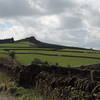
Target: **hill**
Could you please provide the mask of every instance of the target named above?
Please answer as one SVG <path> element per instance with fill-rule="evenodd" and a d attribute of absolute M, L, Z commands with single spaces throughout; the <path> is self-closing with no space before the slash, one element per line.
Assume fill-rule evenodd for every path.
<path fill-rule="evenodd" d="M 31 37 L 30 37 L 22 39 L 15 41 L 14 38 L 2 39 L 0 40 L 0 44 L 9 43 L 29 43 L 30 44 L 31 43 L 32 48 L 33 46 L 41 48 L 49 48 L 62 49 L 76 49 L 87 50 L 89 49 L 79 47 L 67 46 L 60 45 L 47 43 L 42 42 L 38 40 L 33 36 Z"/>
<path fill-rule="evenodd" d="M 23 39 L 15 41 L 16 42 L 18 43 L 23 42 L 27 42 L 35 44 L 37 47 L 44 48 L 50 48 L 63 49 L 69 48 L 70 49 L 77 49 L 88 50 L 85 48 L 77 47 L 65 46 L 53 44 L 47 43 L 42 42 L 38 40 L 33 36 L 31 37 L 30 37 Z"/>
<path fill-rule="evenodd" d="M 35 58 L 37 58 L 45 62 L 46 61 L 50 64 L 55 64 L 57 63 L 62 66 L 67 67 L 67 66 L 76 67 L 83 65 L 88 65 L 100 63 L 100 51 L 96 50 L 80 48 L 76 47 L 72 47 L 57 45 L 46 43 L 42 42 L 38 40 L 34 37 L 31 37 L 27 38 L 15 41 L 11 43 L 8 42 L 11 40 L 12 39 L 7 39 L 9 40 L 6 44 L 4 39 L 3 41 L 2 39 L 3 43 L 0 43 L 0 57 L 9 57 L 9 51 L 13 51 L 12 50 L 16 53 L 16 59 L 21 63 L 25 65 L 27 65 L 31 63 Z"/>
<path fill-rule="evenodd" d="M 66 46 L 57 45 L 53 44 L 45 43 L 38 40 L 34 37 L 32 37 L 34 36 L 30 37 L 16 41 L 14 41 L 18 43 L 23 42 L 27 42 L 35 44 L 36 46 L 42 48 L 40 47 L 44 48 L 42 47 L 47 48 L 66 48 Z"/>
<path fill-rule="evenodd" d="M 38 40 L 34 37 L 31 37 L 23 39 L 16 41 L 10 41 L 15 39 L 9 39 L 1 40 L 0 47 L 0 82 L 5 82 L 3 90 L 8 91 L 9 89 L 9 79 L 10 81 L 13 75 L 13 80 L 18 83 L 18 87 L 17 88 L 16 84 L 10 89 L 12 92 L 13 88 L 15 91 L 12 95 L 17 95 L 23 97 L 24 94 L 26 99 L 28 95 L 28 99 L 34 98 L 36 99 L 35 95 L 30 94 L 35 90 L 31 91 L 25 89 L 21 86 L 34 89 L 41 92 L 38 92 L 43 96 L 47 96 L 47 98 L 51 98 L 48 100 L 54 100 L 54 98 L 56 98 L 55 100 L 63 100 L 72 98 L 72 100 L 79 100 L 97 100 L 94 98 L 98 98 L 98 96 L 100 96 L 99 86 L 100 88 L 100 51 L 75 47 L 70 47 L 51 44 L 45 43 Z M 10 55 L 8 54 L 12 53 L 13 51 L 15 54 L 15 59 L 12 60 Z M 42 100 L 40 99 L 37 98 L 37 100 Z M 92 98 L 93 94 L 94 95 L 93 99 Z M 5 71 L 6 72 L 8 73 L 6 75 Z M 0 85 L 1 88 L 3 86 L 1 85 Z M 40 98 L 42 98 L 41 95 Z M 79 98 L 84 98 L 82 99 Z"/>
<path fill-rule="evenodd" d="M 14 43 L 14 38 L 11 38 L 7 39 L 2 39 L 1 38 L 0 43 Z"/>

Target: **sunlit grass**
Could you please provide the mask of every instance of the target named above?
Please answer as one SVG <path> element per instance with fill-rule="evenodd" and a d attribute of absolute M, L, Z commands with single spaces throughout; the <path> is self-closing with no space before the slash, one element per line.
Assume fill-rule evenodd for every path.
<path fill-rule="evenodd" d="M 29 48 L 27 47 L 32 47 L 32 45 L 32 44 L 25 42 L 27 43 L 21 43 L 5 44 L 0 44 L 0 46 L 3 46 L 8 47 L 6 49 L 15 49 L 15 53 L 35 53 L 48 54 L 52 55 L 55 54 L 59 56 L 40 55 L 38 54 L 16 54 L 16 58 L 20 63 L 21 61 L 21 63 L 26 65 L 31 63 L 32 62 L 34 58 L 38 58 L 44 61 L 48 61 L 51 64 L 59 63 L 59 65 L 63 66 L 67 66 L 69 65 L 74 67 L 75 66 L 79 66 L 83 65 L 92 64 L 100 63 L 100 60 L 96 59 L 86 58 L 68 57 L 63 57 L 59 55 L 77 56 L 81 56 L 84 57 L 82 56 L 89 57 L 96 57 L 100 58 L 100 54 L 95 53 L 93 52 L 97 52 L 100 53 L 99 51 L 89 50 L 73 49 L 60 49 L 56 51 L 51 51 L 54 49 L 52 48 L 37 48 L 33 47 L 34 48 Z M 2 47 L 0 49 L 0 57 L 8 57 L 8 55 L 6 54 L 1 54 L 4 53 L 10 53 L 4 49 L 6 48 Z M 82 53 L 80 52 L 64 52 L 67 51 L 82 51 Z M 18 47 L 22 47 L 21 49 L 23 49 L 25 50 L 21 50 L 20 49 L 21 48 Z M 50 51 L 45 51 L 47 50 L 52 50 Z M 35 49 L 34 50 L 30 50 L 31 49 Z M 17 49 L 18 49 L 20 50 L 16 50 Z M 26 49 L 30 49 L 28 50 Z M 17 48 L 14 48 L 15 47 Z M 61 51 L 63 52 L 60 52 Z M 91 53 L 92 52 L 94 53 Z"/>
<path fill-rule="evenodd" d="M 89 52 L 84 53 L 74 52 L 64 52 L 54 51 L 50 51 L 36 50 L 15 50 L 16 53 L 37 53 L 50 54 L 63 55 L 76 56 L 81 56 L 85 57 L 83 56 L 90 57 L 96 57 L 100 58 L 100 54 L 92 53 L 87 53 Z"/>
<path fill-rule="evenodd" d="M 23 65 L 24 64 L 30 64 L 33 60 L 34 58 L 38 58 L 42 60 L 43 61 L 47 61 L 51 64 L 55 64 L 58 63 L 59 65 L 67 67 L 69 65 L 73 66 L 73 67 L 77 66 L 75 67 L 83 65 L 92 64 L 100 63 L 100 60 L 93 59 L 81 58 L 66 57 L 52 56 L 40 55 L 26 54 L 17 54 L 16 56 L 18 61 L 21 61 Z"/>

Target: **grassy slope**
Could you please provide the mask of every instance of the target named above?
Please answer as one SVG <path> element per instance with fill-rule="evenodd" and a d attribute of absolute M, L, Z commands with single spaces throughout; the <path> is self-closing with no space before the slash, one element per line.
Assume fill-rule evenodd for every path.
<path fill-rule="evenodd" d="M 100 58 L 100 54 L 98 53 L 91 53 L 87 52 L 83 53 L 73 52 L 64 52 L 54 51 L 50 51 L 36 50 L 15 50 L 16 53 L 39 53 L 50 54 L 63 55 L 67 55 L 71 56 L 69 55 L 74 56 L 81 56 L 92 57 L 96 57 Z"/>
<path fill-rule="evenodd" d="M 78 66 L 82 65 L 91 64 L 100 63 L 100 60 L 93 59 L 81 58 L 66 57 L 54 56 L 47 56 L 41 55 L 25 54 L 17 54 L 16 56 L 17 60 L 21 61 L 23 64 L 30 64 L 33 59 L 35 58 L 39 58 L 44 61 L 47 61 L 52 64 L 58 63 L 63 66 L 71 65 L 72 66 Z M 82 56 L 96 57 L 100 57 L 100 54 L 98 54 L 94 53 L 95 52 L 96 52 L 100 53 L 100 52 L 91 50 L 87 50 L 71 49 L 63 49 L 59 51 L 81 51 L 84 53 L 74 52 L 67 52 L 51 51 L 45 51 L 46 50 L 52 50 L 49 48 L 28 48 L 28 49 L 33 49 L 35 51 L 29 50 L 15 50 L 16 53 L 21 52 L 19 53 L 23 52 L 22 53 L 24 52 L 29 53 L 41 53 L 52 54 L 63 55 L 67 55 Z M 10 48 L 14 49 L 18 48 L 17 49 L 20 47 L 23 47 L 20 49 L 27 49 L 27 46 L 28 47 L 31 47 L 31 44 L 29 43 L 16 43 L 12 44 L 0 44 L 0 53 L 8 53 L 2 49 L 10 49 Z M 0 54 L 0 56 L 6 56 L 6 57 L 8 56 L 4 54 Z M 35 49 L 40 49 L 44 49 L 44 51 L 43 50 L 36 50 Z M 5 48 L 6 46 L 9 48 Z M 93 53 L 89 53 L 92 52 L 94 52 Z M 1 47 L 4 46 L 5 46 L 5 47 Z M 15 47 L 17 48 L 14 48 Z"/>
<path fill-rule="evenodd" d="M 66 66 L 66 68 L 69 64 L 70 65 L 74 67 L 77 66 L 75 67 L 82 65 L 93 64 L 100 63 L 100 60 L 91 59 L 79 58 L 68 57 L 64 57 L 50 56 L 38 55 L 34 55 L 30 54 L 30 55 L 27 54 L 23 55 L 19 54 L 18 53 L 17 58 L 20 62 L 21 60 L 23 64 L 30 64 L 30 63 L 34 58 L 38 58 L 44 61 L 48 61 L 50 64 L 54 64 L 57 63 L 62 66 Z"/>
<path fill-rule="evenodd" d="M 0 45 L 1 48 L 2 46 L 5 47 L 30 47 L 31 43 L 24 42 L 26 43 L 22 42 L 24 43 L 9 43 L 3 44 L 5 43 L 1 44 Z"/>

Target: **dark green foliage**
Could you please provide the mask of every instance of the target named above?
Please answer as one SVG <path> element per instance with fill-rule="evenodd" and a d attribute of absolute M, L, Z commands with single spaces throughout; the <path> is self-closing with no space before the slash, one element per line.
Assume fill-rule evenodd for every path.
<path fill-rule="evenodd" d="M 46 61 L 45 60 L 44 64 L 48 65 L 50 64 Z"/>
<path fill-rule="evenodd" d="M 36 58 L 32 61 L 32 64 L 42 64 L 43 63 L 40 59 Z"/>
<path fill-rule="evenodd" d="M 16 58 L 15 53 L 16 52 L 12 51 L 10 52 L 9 53 L 9 57 L 10 55 L 11 59 L 15 59 Z"/>
<path fill-rule="evenodd" d="M 59 66 L 58 62 L 57 64 L 56 62 L 56 66 Z"/>

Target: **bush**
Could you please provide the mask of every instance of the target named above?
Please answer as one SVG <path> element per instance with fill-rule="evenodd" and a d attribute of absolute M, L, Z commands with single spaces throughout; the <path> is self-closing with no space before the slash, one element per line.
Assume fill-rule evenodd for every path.
<path fill-rule="evenodd" d="M 32 64 L 43 64 L 43 63 L 40 59 L 36 58 L 32 61 Z"/>

